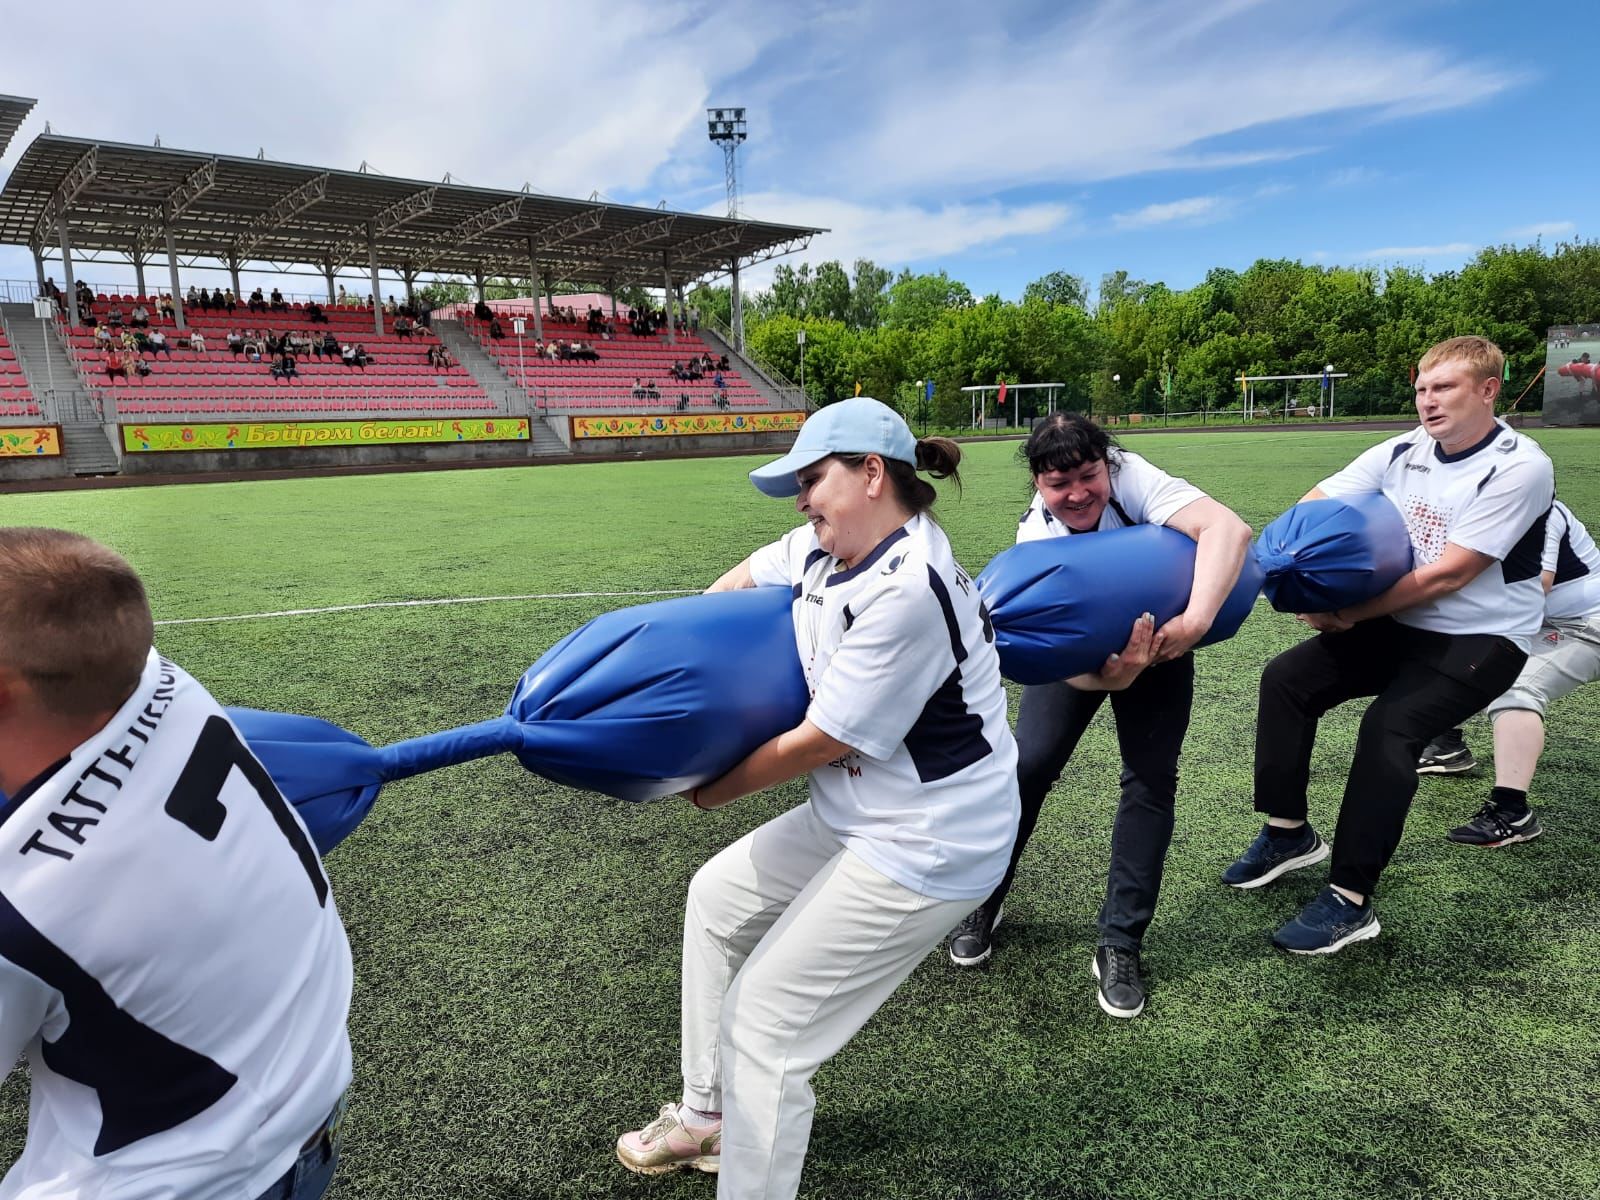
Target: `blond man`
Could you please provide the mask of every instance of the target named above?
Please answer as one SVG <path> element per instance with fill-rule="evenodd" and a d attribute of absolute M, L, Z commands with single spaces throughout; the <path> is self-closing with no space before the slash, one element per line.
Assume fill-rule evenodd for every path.
<path fill-rule="evenodd" d="M 346 1025 L 351 989 L 351 955 L 324 873 L 305 830 L 205 688 L 154 650 L 152 615 L 139 576 L 112 551 L 76 534 L 46 529 L 0 528 L 0 987 L 0 1072 L 27 1054 L 32 1090 L 27 1144 L 0 1184 L 0 1198 L 131 1200 L 166 1196 L 311 1200 L 324 1192 L 337 1162 L 339 1122 L 352 1064 Z"/>
<path fill-rule="evenodd" d="M 1500 349 L 1482 337 L 1457 337 L 1433 346 L 1420 360 L 1415 387 L 1419 427 L 1375 446 L 1310 491 L 1305 500 L 1383 492 L 1403 514 L 1410 536 L 1415 569 L 1373 600 L 1333 613 L 1300 616 L 1319 634 L 1268 663 L 1260 684 L 1254 790 L 1255 808 L 1268 818 L 1256 840 L 1222 876 L 1231 887 L 1254 888 L 1330 857 L 1330 849 L 1308 822 L 1307 790 L 1317 723 L 1323 714 L 1353 697 L 1375 697 L 1363 716 L 1336 828 L 1328 886 L 1272 937 L 1276 946 L 1300 954 L 1327 954 L 1380 932 L 1371 896 L 1398 843 L 1417 784 L 1415 764 L 1429 738 L 1486 706 L 1515 682 L 1541 624 L 1545 602 L 1539 572 L 1545 525 L 1554 498 L 1553 467 L 1541 449 L 1494 416 L 1504 362 Z"/>

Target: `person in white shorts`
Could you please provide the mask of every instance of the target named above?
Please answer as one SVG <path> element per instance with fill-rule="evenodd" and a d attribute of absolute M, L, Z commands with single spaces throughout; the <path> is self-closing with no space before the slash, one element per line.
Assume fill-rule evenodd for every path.
<path fill-rule="evenodd" d="M 1017 762 L 991 624 L 972 580 L 953 559 L 947 537 L 928 513 L 937 493 L 915 471 L 955 478 L 960 449 L 945 438 L 917 440 L 894 410 L 863 396 L 825 407 L 806 421 L 790 453 L 750 474 L 758 490 L 776 497 L 792 496 L 808 523 L 749 557 L 716 581 L 711 591 L 770 584 L 792 588 L 796 644 L 812 697 L 806 718 L 689 798 L 705 810 L 807 773 L 811 799 L 733 843 L 703 866 L 690 885 L 684 927 L 682 995 L 683 1102 L 663 1106 L 656 1121 L 618 1138 L 617 1156 L 630 1170 L 651 1175 L 685 1168 L 719 1173 L 718 1197 L 784 1200 L 797 1194 L 811 1129 L 813 1073 L 853 1036 L 919 963 L 1004 876 L 1018 823 Z"/>
<path fill-rule="evenodd" d="M 1513 685 L 1486 708 L 1493 727 L 1495 783 L 1488 800 L 1469 821 L 1446 834 L 1451 841 L 1467 845 L 1499 847 L 1530 841 L 1544 832 L 1526 796 L 1545 744 L 1544 715 L 1551 703 L 1600 678 L 1600 552 L 1586 528 L 1563 502 L 1555 501 L 1548 520 L 1541 562 L 1542 581 L 1546 591 L 1544 622 L 1531 647 L 1529 659 Z"/>
<path fill-rule="evenodd" d="M 2 1200 L 254 1200 L 313 1200 L 324 1193 L 337 1163 L 343 1097 L 352 1075 L 347 1020 L 352 988 L 351 954 L 322 866 L 305 828 L 204 687 L 153 649 L 153 619 L 140 578 L 117 554 L 83 537 L 56 529 L 0 528 L 0 971 L 0 1068 L 7 1072 L 25 1050 L 32 1090 L 26 1145 L 0 1186 Z"/>

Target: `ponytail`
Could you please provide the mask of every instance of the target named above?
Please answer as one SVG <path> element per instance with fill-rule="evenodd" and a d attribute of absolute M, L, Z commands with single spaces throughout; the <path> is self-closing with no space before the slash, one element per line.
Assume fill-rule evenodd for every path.
<path fill-rule="evenodd" d="M 927 515 L 938 498 L 937 490 L 928 482 L 918 477 L 917 472 L 922 470 L 937 479 L 952 479 L 958 490 L 962 487 L 957 465 L 961 458 L 961 447 L 951 438 L 929 437 L 916 442 L 916 466 L 898 459 L 883 458 L 886 473 L 899 503 L 915 515 Z M 866 454 L 837 454 L 837 458 L 853 469 L 859 469 L 866 458 Z"/>

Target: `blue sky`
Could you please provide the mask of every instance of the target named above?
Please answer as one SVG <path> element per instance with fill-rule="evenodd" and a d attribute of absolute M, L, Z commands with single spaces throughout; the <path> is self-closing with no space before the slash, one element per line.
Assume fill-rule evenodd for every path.
<path fill-rule="evenodd" d="M 172 7 L 160 23 L 106 22 L 93 32 L 70 28 L 71 7 L 33 5 L 7 16 L 4 90 L 41 99 L 3 161 L 2 174 L 48 119 L 58 133 L 238 153 L 351 169 L 364 160 L 387 174 L 497 185 L 713 212 L 723 207 L 721 155 L 705 138 L 704 108 L 742 103 L 749 110 L 744 209 L 751 217 L 831 227 L 804 257 L 947 270 L 977 292 L 1016 297 L 1028 281 L 1057 268 L 1094 280 L 1114 268 L 1184 288 L 1218 265 L 1243 268 L 1259 256 L 1455 268 L 1482 245 L 1596 236 L 1593 52 L 1579 8 L 1440 0 L 1025 2 L 764 3 L 609 0 L 607 4 L 452 5 L 315 5 L 286 0 L 252 34 L 222 6 Z M 31 277 L 27 251 L 0 247 L 0 278 Z M 378 60 L 369 68 L 347 50 L 366 43 Z M 100 266 L 89 277 L 128 274 Z"/>

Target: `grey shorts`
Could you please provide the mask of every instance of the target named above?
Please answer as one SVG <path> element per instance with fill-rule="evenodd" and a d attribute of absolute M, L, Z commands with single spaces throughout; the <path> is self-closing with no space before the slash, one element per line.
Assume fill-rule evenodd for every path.
<path fill-rule="evenodd" d="M 1502 711 L 1525 710 L 1544 715 L 1549 704 L 1600 678 L 1600 616 L 1584 620 L 1546 623 L 1536 636 L 1527 661 L 1513 686 L 1489 705 L 1486 711 L 1492 719 Z"/>

